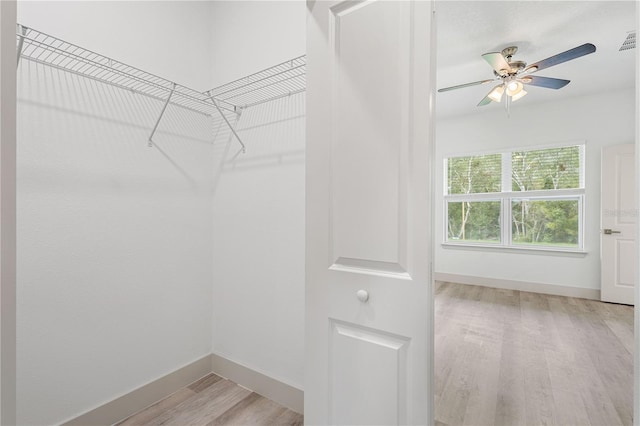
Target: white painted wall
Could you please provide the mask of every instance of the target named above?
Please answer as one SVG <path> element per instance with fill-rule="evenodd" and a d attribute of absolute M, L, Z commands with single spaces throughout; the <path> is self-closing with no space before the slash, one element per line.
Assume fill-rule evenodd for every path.
<path fill-rule="evenodd" d="M 220 173 L 214 194 L 213 213 L 213 259 L 214 277 L 213 312 L 213 352 L 226 358 L 300 389 L 303 381 L 304 313 L 304 153 L 305 138 L 304 93 L 247 109 L 239 122 L 239 133 L 247 147 L 247 154 L 238 154 L 238 146 L 233 139 L 227 146 L 228 136 L 223 133 L 216 141 L 216 171 Z"/>
<path fill-rule="evenodd" d="M 632 89 L 593 96 L 563 99 L 561 95 L 552 103 L 527 105 L 525 100 L 512 106 L 510 119 L 502 107 L 490 106 L 474 115 L 437 120 L 436 148 L 436 233 L 435 272 L 453 274 L 593 289 L 600 289 L 599 231 L 600 227 L 600 168 L 601 148 L 607 145 L 633 142 L 635 117 L 634 93 Z M 570 257 L 559 255 L 489 251 L 441 247 L 444 235 L 442 189 L 443 185 L 443 157 L 492 150 L 550 144 L 557 142 L 586 141 L 585 238 L 586 256 Z"/>
<path fill-rule="evenodd" d="M 25 61 L 20 65 L 18 107 L 18 425 L 55 424 L 79 415 L 211 353 L 212 257 L 211 195 L 212 121 L 202 116 L 170 106 L 155 138 L 158 148 L 147 148 L 147 137 L 163 104 L 153 100 Z M 209 67 L 206 56 L 210 40 L 205 6 L 200 3 L 50 2 L 20 4 L 19 21 L 176 80 L 208 87 Z"/>
<path fill-rule="evenodd" d="M 215 1 L 212 5 L 212 18 L 210 23 L 213 33 L 211 46 L 213 54 L 213 71 L 212 78 L 213 86 L 221 85 L 306 53 L 306 0 L 264 1 Z"/>
<path fill-rule="evenodd" d="M 210 20 L 212 3 L 208 1 L 97 1 L 37 1 L 19 0 L 18 22 L 114 59 L 200 91 L 211 89 L 212 47 L 212 26 Z"/>
<path fill-rule="evenodd" d="M 216 141 L 215 171 L 218 175 L 213 206 L 213 266 L 214 270 L 213 325 L 213 352 L 269 376 L 301 389 L 303 382 L 304 314 L 304 157 L 305 144 L 304 93 L 246 109 L 237 125 L 247 146 L 247 154 L 238 154 L 238 144 L 232 140 L 228 146 L 228 132 L 220 134 Z M 214 58 L 228 58 L 223 69 L 214 68 L 218 85 L 305 53 L 305 1 L 289 2 L 215 2 L 214 7 Z"/>

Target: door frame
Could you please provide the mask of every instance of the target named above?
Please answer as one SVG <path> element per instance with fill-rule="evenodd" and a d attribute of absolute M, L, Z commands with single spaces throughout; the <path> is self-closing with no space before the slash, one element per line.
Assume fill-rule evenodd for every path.
<path fill-rule="evenodd" d="M 0 425 L 16 425 L 16 126 L 16 92 L 17 88 L 16 57 L 16 42 L 15 33 L 17 17 L 17 0 L 0 0 L 0 176 Z"/>
<path fill-rule="evenodd" d="M 640 225 L 637 226 L 635 243 L 636 249 L 636 262 L 634 294 L 634 348 L 633 411 L 633 426 L 640 426 L 640 305 Z M 640 212 L 640 121 L 637 114 L 640 109 L 640 47 L 635 47 L 636 64 L 635 71 L 636 74 L 635 97 L 636 122 L 635 120 L 635 138 L 636 188 L 637 212 Z M 636 32 L 640 31 L 640 3 L 636 1 L 636 26 L 635 24 Z M 433 197 L 437 188 L 434 187 L 436 181 L 432 181 L 432 192 L 431 196 Z M 432 388 L 429 397 L 432 402 L 434 397 Z M 435 225 L 435 216 L 432 216 L 432 229 Z M 437 6 L 439 2 L 445 0 L 436 0 L 436 17 L 437 15 Z M 433 129 L 437 128 L 437 120 L 434 120 L 434 124 Z M 437 18 L 436 20 L 436 46 L 437 44 Z M 437 58 L 432 61 L 437 68 Z M 431 425 L 435 423 L 435 419 L 432 419 Z M 435 406 L 432 412 L 435 413 Z M 432 240 L 432 245 L 436 242 Z M 433 359 L 435 354 L 431 354 Z"/>
<path fill-rule="evenodd" d="M 633 421 L 635 426 L 640 426 L 640 309 L 639 305 L 640 301 L 640 250 L 638 249 L 640 244 L 640 226 L 637 226 L 636 233 L 636 267 L 634 301 L 634 389 L 633 393 L 634 403 L 634 412 Z M 636 46 L 635 50 L 636 56 L 636 78 L 635 107 L 636 112 L 635 133 L 635 149 L 636 171 L 636 208 L 640 203 L 640 124 L 638 118 L 638 113 L 640 110 L 640 47 Z M 640 29 L 640 4 L 636 1 L 636 34 Z"/>

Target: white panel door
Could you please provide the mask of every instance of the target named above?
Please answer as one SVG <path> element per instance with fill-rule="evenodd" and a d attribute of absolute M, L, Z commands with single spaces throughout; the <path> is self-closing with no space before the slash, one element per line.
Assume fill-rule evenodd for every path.
<path fill-rule="evenodd" d="M 635 150 L 633 144 L 622 144 L 602 148 L 602 170 L 601 221 L 602 225 L 601 234 L 601 301 L 613 302 L 634 305 L 634 285 L 637 254 L 636 245 L 637 208 L 635 194 Z"/>
<path fill-rule="evenodd" d="M 416 1 L 308 1 L 307 49 L 306 254 L 306 313 L 305 424 L 425 424 L 432 421 L 430 394 L 432 366 L 431 206 L 432 152 L 433 140 L 432 87 L 434 76 L 433 3 Z"/>

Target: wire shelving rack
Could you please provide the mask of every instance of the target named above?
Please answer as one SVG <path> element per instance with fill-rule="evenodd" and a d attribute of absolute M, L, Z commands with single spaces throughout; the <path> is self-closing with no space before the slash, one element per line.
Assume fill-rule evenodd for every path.
<path fill-rule="evenodd" d="M 217 100 L 243 109 L 305 91 L 306 87 L 306 56 L 302 55 L 293 59 L 265 69 L 261 71 L 217 87 L 208 92 Z"/>
<path fill-rule="evenodd" d="M 219 113 L 245 151 L 244 144 L 225 114 L 234 113 L 239 117 L 243 109 L 304 91 L 306 87 L 305 83 L 306 59 L 304 55 L 215 88 L 203 93 L 159 76 L 129 65 L 31 28 L 18 24 L 16 29 L 17 59 L 18 67 L 21 60 L 27 60 L 48 66 L 165 102 L 148 140 L 149 146 L 153 146 L 153 137 L 168 105 L 173 105 L 209 116 Z"/>

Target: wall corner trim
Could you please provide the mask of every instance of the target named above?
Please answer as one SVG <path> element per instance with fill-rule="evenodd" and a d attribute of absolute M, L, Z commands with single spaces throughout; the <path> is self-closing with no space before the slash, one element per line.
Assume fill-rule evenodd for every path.
<path fill-rule="evenodd" d="M 298 413 L 303 413 L 304 407 L 304 394 L 303 390 L 282 382 L 236 362 L 230 360 L 220 355 L 211 354 L 211 368 L 213 372 L 280 404 Z"/>
<path fill-rule="evenodd" d="M 485 277 L 480 277 L 438 272 L 434 272 L 434 279 L 437 281 L 450 282 L 471 285 L 475 285 L 496 288 L 522 291 L 536 293 L 596 300 L 600 301 L 600 289 L 594 289 L 548 284 L 523 281 L 509 280 Z"/>
<path fill-rule="evenodd" d="M 125 419 L 130 416 L 179 390 L 211 372 L 211 355 L 207 355 L 199 359 L 153 381 L 115 399 L 63 423 L 64 426 L 81 425 L 85 426 L 92 425 L 110 425 Z"/>

